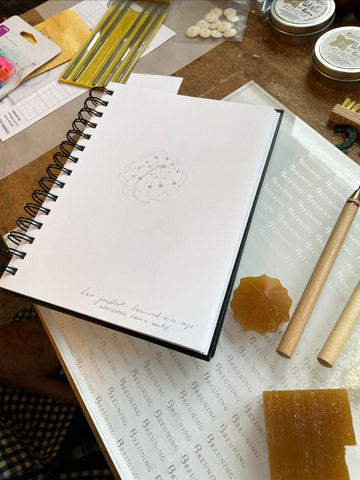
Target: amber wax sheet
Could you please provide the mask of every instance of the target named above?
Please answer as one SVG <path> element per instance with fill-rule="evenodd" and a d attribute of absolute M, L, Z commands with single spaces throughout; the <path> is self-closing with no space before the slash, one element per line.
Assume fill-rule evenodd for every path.
<path fill-rule="evenodd" d="M 157 478 L 189 480 L 270 480 L 262 395 L 264 391 L 335 388 L 347 388 L 355 433 L 360 437 L 360 375 L 359 328 L 358 324 L 333 369 L 321 367 L 316 356 L 359 278 L 360 258 L 360 214 L 356 219 L 325 290 L 291 360 L 281 357 L 275 352 L 287 323 L 281 324 L 278 331 L 262 335 L 251 331 L 245 332 L 228 310 L 216 354 L 210 362 L 202 361 L 74 318 L 44 309 L 48 328 L 68 368 L 115 466 L 123 480 L 153 479 Z M 280 131 L 259 198 L 241 261 L 236 287 L 241 278 L 264 275 L 279 279 L 296 305 L 319 256 L 331 227 L 335 222 L 345 200 L 360 183 L 360 167 L 289 112 L 285 112 Z M 229 100 L 266 103 L 274 101 L 263 90 L 252 84 L 231 95 Z M 175 277 L 174 288 L 181 288 Z"/>
<path fill-rule="evenodd" d="M 349 480 L 349 475 L 345 460 L 345 446 L 356 444 L 348 398 L 346 389 L 317 389 L 310 390 L 268 391 L 263 393 L 269 460 L 272 480 Z"/>

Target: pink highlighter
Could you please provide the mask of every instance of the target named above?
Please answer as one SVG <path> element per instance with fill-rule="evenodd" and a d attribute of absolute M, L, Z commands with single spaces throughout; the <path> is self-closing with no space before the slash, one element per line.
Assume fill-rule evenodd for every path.
<path fill-rule="evenodd" d="M 11 72 L 12 64 L 4 58 L 5 57 L 0 56 L 0 81 L 4 81 L 5 80 L 9 77 Z"/>

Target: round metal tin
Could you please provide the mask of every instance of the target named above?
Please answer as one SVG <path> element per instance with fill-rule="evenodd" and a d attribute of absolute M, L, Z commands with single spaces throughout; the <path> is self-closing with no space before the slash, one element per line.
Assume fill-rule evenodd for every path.
<path fill-rule="evenodd" d="M 274 36 L 285 43 L 300 45 L 315 42 L 318 37 L 330 26 L 334 19 L 335 15 L 335 0 L 274 0 L 271 6 L 269 18 L 269 24 Z"/>
<path fill-rule="evenodd" d="M 317 41 L 314 48 L 312 59 L 313 70 L 317 78 L 331 88 L 351 90 L 360 88 L 360 27 L 352 26 L 335 28 L 322 35 Z"/>

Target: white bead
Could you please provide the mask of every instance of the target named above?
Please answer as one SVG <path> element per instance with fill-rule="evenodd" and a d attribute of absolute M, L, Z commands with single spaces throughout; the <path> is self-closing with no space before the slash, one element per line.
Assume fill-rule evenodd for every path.
<path fill-rule="evenodd" d="M 211 30 L 211 36 L 214 38 L 220 38 L 224 35 L 218 30 Z"/>
<path fill-rule="evenodd" d="M 238 22 L 240 19 L 240 17 L 236 15 L 229 15 L 226 17 L 229 22 L 234 23 Z"/>
<path fill-rule="evenodd" d="M 231 29 L 233 26 L 233 24 L 229 22 L 225 21 L 221 22 L 220 22 L 217 27 L 217 30 L 221 32 L 225 32 L 227 30 Z"/>
<path fill-rule="evenodd" d="M 200 37 L 205 38 L 209 38 L 211 34 L 211 30 L 207 28 L 202 28 L 199 33 Z"/>
<path fill-rule="evenodd" d="M 199 35 L 200 31 L 200 27 L 196 25 L 193 25 L 188 28 L 185 33 L 187 37 L 192 38 L 193 38 Z"/>
<path fill-rule="evenodd" d="M 217 8 L 213 8 L 208 12 L 210 13 L 214 13 L 218 16 L 216 17 L 220 17 L 221 16 L 223 12 L 221 8 L 219 8 L 215 7 Z"/>
<path fill-rule="evenodd" d="M 223 14 L 227 17 L 229 15 L 236 15 L 237 13 L 237 11 L 236 10 L 232 8 L 228 8 L 223 11 Z"/>
<path fill-rule="evenodd" d="M 214 13 L 208 13 L 204 18 L 207 22 L 212 23 L 216 21 L 220 17 Z"/>
<path fill-rule="evenodd" d="M 233 28 L 232 28 L 228 30 L 223 33 L 224 38 L 230 38 L 236 35 L 236 30 Z"/>
<path fill-rule="evenodd" d="M 199 29 L 204 28 L 209 28 L 209 22 L 205 21 L 207 20 L 202 19 L 200 20 L 195 24 L 201 28 Z"/>
<path fill-rule="evenodd" d="M 217 29 L 218 21 L 208 24 L 208 28 L 212 30 Z"/>

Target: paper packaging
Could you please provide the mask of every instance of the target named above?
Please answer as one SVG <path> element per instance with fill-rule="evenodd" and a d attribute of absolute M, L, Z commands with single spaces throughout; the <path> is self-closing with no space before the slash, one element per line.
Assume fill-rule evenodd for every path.
<path fill-rule="evenodd" d="M 0 98 L 5 96 L 19 85 L 23 79 L 39 67 L 57 55 L 61 52 L 61 48 L 54 43 L 18 16 L 12 16 L 0 25 L 0 55 L 8 61 L 11 65 L 10 74 L 8 78 L 1 83 Z"/>
<path fill-rule="evenodd" d="M 65 10 L 37 25 L 34 28 L 61 47 L 61 53 L 51 60 L 31 73 L 27 78 L 30 78 L 57 66 L 70 60 L 90 35 L 90 31 L 82 20 L 78 12 L 71 10 Z"/>

